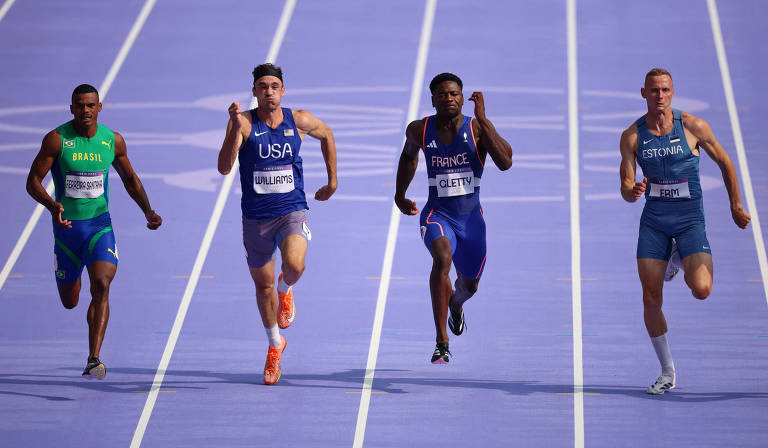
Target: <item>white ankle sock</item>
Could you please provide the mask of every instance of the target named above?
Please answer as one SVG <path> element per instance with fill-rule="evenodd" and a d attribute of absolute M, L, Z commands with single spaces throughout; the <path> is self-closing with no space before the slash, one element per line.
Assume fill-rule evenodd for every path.
<path fill-rule="evenodd" d="M 651 341 L 662 368 L 662 374 L 669 375 L 674 377 L 675 373 L 675 369 L 666 335 L 666 334 L 656 337 L 652 337 Z"/>
<path fill-rule="evenodd" d="M 281 272 L 282 279 L 281 277 L 279 281 L 277 287 L 278 292 L 282 293 L 283 294 L 287 293 L 291 286 L 287 284 L 284 279 L 284 274 L 283 276 Z"/>
<path fill-rule="evenodd" d="M 273 327 L 265 327 L 266 333 L 269 341 L 269 345 L 278 349 L 281 345 L 281 340 L 279 331 L 279 327 L 276 323 Z"/>

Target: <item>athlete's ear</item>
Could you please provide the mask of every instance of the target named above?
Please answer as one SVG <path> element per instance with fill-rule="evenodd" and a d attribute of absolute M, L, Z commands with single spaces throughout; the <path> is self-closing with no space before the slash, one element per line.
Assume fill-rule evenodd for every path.
<path fill-rule="evenodd" d="M 253 87 L 252 88 L 252 93 L 253 97 L 256 97 L 257 95 L 257 91 L 255 86 Z"/>
<path fill-rule="evenodd" d="M 101 112 L 102 110 L 102 103 L 100 102 L 98 103 L 97 112 Z"/>
<path fill-rule="evenodd" d="M 646 98 L 645 89 L 644 87 L 641 87 L 641 94 L 642 98 Z"/>

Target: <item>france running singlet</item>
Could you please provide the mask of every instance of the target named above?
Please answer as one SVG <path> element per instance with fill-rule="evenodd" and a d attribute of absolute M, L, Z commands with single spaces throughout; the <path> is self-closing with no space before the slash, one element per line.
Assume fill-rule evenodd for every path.
<path fill-rule="evenodd" d="M 275 218 L 299 210 L 308 209 L 304 192 L 302 162 L 299 152 L 301 141 L 299 131 L 295 125 L 292 112 L 289 108 L 282 108 L 284 119 L 280 125 L 273 129 L 260 120 L 255 109 L 250 110 L 252 125 L 251 132 L 238 156 L 242 192 L 241 205 L 243 216 L 249 219 Z"/>
<path fill-rule="evenodd" d="M 644 175 L 649 181 L 645 192 L 646 204 L 657 201 L 670 202 L 692 201 L 701 200 L 702 194 L 699 173 L 699 156 L 694 155 L 687 142 L 682 121 L 682 111 L 673 108 L 674 128 L 670 133 L 662 136 L 653 135 L 648 129 L 645 115 L 639 118 L 636 122 L 638 133 L 638 144 L 637 159 Z"/>
<path fill-rule="evenodd" d="M 62 216 L 64 220 L 87 220 L 108 212 L 109 191 L 108 172 L 114 158 L 114 132 L 105 126 L 99 124 L 95 135 L 90 138 L 79 136 L 71 121 L 56 128 L 61 137 L 61 146 L 60 153 L 51 170 L 55 188 L 55 199 L 65 207 Z"/>
<path fill-rule="evenodd" d="M 479 192 L 480 182 L 483 171 L 483 165 L 479 157 L 472 129 L 472 118 L 465 116 L 462 124 L 453 142 L 447 145 L 440 141 L 437 134 L 436 119 L 434 115 L 425 118 L 422 146 L 425 156 L 428 176 L 429 192 L 426 208 L 442 211 L 451 215 L 466 215 L 479 206 Z"/>

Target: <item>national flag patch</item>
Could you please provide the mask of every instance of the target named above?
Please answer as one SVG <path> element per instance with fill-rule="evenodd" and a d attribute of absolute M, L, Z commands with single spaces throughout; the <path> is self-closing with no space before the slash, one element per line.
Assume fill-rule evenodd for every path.
<path fill-rule="evenodd" d="M 284 132 L 284 136 L 294 136 L 294 130 L 292 129 L 285 129 Z"/>
<path fill-rule="evenodd" d="M 670 143 L 673 143 L 680 142 L 680 137 L 679 137 L 674 136 L 670 137 Z"/>
<path fill-rule="evenodd" d="M 63 145 L 68 148 L 74 148 L 75 144 L 75 141 L 73 140 L 66 140 L 66 139 L 63 141 Z"/>

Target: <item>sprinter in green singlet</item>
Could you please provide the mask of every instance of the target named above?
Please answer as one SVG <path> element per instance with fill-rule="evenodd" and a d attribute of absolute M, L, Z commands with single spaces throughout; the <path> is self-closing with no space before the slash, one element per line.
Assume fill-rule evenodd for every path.
<path fill-rule="evenodd" d="M 154 230 L 161 226 L 162 220 L 152 209 L 139 177 L 134 171 L 127 156 L 126 145 L 123 136 L 96 122 L 102 108 L 97 90 L 92 85 L 82 84 L 74 89 L 70 110 L 74 118 L 50 132 L 44 137 L 40 151 L 32 163 L 26 186 L 28 193 L 51 212 L 53 220 L 54 246 L 54 268 L 60 299 L 65 308 L 72 309 L 78 304 L 83 266 L 88 269 L 92 298 L 87 314 L 89 329 L 89 355 L 83 376 L 88 379 L 104 379 L 107 367 L 98 359 L 109 316 L 109 287 L 117 271 L 118 255 L 108 209 L 109 193 L 108 171 L 111 165 L 115 168 L 129 194 L 145 214 L 148 228 Z M 55 198 L 50 197 L 41 182 L 50 170 L 55 186 Z"/>

